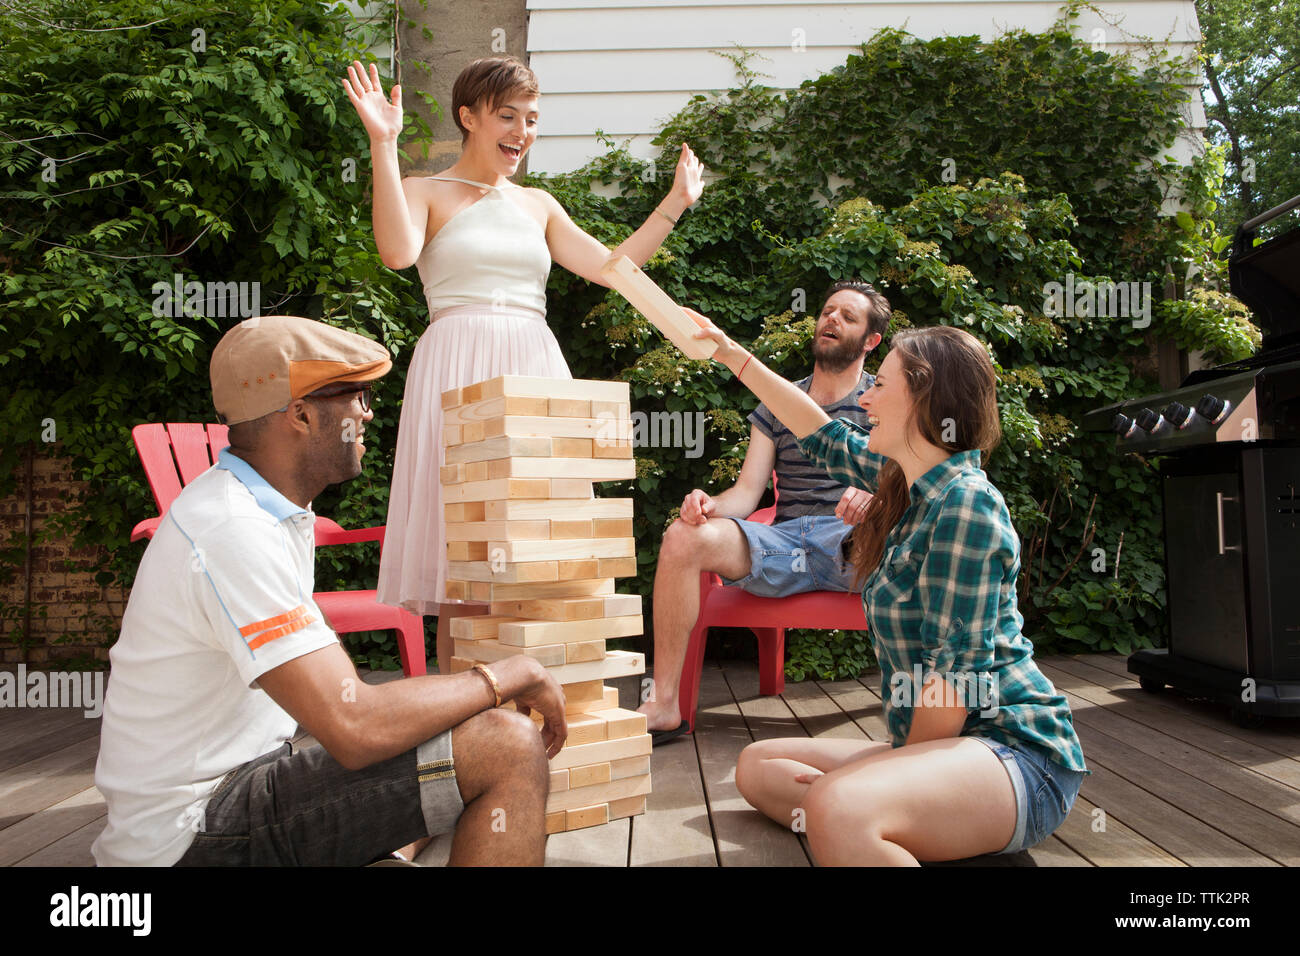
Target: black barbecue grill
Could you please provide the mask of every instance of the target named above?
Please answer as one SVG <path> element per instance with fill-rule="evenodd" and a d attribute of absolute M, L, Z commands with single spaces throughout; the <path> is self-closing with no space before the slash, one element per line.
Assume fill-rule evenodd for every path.
<path fill-rule="evenodd" d="M 1252 309 L 1263 334 L 1260 351 L 1250 358 L 1191 373 L 1176 390 L 1106 406 L 1084 416 L 1085 429 L 1115 431 L 1118 451 L 1160 455 L 1170 637 L 1168 649 L 1138 651 L 1129 658 L 1128 668 L 1148 691 L 1171 685 L 1190 694 L 1222 700 L 1242 720 L 1267 715 L 1300 716 L 1300 227 L 1254 246 L 1258 227 L 1300 206 L 1300 195 L 1241 225 L 1228 260 L 1231 292 Z"/>

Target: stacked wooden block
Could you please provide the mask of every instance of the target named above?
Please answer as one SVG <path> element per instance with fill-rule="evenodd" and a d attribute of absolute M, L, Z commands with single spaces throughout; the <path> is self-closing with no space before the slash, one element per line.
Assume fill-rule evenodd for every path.
<path fill-rule="evenodd" d="M 569 734 L 565 746 L 551 762 L 551 791 L 547 806 L 547 832 L 576 829 L 643 812 L 650 787 L 650 740 L 644 715 L 619 708 L 617 689 L 603 685 L 606 679 L 644 673 L 644 654 L 606 650 L 607 639 L 642 634 L 641 596 L 614 593 L 615 578 L 636 575 L 632 499 L 593 498 L 593 482 L 634 478 L 629 386 L 624 383 L 504 376 L 442 394 L 446 463 L 441 472 L 447 532 L 448 598 L 490 603 L 490 614 L 453 619 L 453 672 L 518 654 L 529 654 L 548 668 L 565 690 Z"/>

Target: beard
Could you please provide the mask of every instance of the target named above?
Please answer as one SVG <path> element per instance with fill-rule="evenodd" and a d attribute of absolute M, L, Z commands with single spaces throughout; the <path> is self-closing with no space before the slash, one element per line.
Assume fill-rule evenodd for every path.
<path fill-rule="evenodd" d="M 862 357 L 864 344 L 869 332 L 865 332 L 856 340 L 840 339 L 829 341 L 822 338 L 819 332 L 812 341 L 812 354 L 816 363 L 825 371 L 834 374 L 842 372 Z"/>

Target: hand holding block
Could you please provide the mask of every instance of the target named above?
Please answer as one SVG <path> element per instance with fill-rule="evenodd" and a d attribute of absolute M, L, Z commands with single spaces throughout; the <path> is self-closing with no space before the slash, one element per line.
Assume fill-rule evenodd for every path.
<path fill-rule="evenodd" d="M 716 350 L 717 344 L 711 340 L 693 338 L 700 327 L 627 256 L 611 257 L 601 269 L 601 276 L 610 286 L 621 294 L 639 311 L 671 342 L 690 359 L 710 359 Z"/>

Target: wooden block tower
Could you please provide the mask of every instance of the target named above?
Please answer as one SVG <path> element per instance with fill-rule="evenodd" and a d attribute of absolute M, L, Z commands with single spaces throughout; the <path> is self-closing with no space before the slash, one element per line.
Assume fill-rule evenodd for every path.
<path fill-rule="evenodd" d="M 547 805 L 547 833 L 577 829 L 644 812 L 650 781 L 651 740 L 644 715 L 619 708 L 616 688 L 604 686 L 604 679 L 644 673 L 644 654 L 606 650 L 606 639 L 642 634 L 641 596 L 614 593 L 614 578 L 636 575 L 632 499 L 593 498 L 593 482 L 635 478 L 628 383 L 504 376 L 442 394 L 446 459 L 441 475 L 447 520 L 448 598 L 490 603 L 490 614 L 453 619 L 453 673 L 516 654 L 529 654 L 546 666 L 563 686 L 567 703 L 568 739 L 551 763 L 551 790 Z"/>

